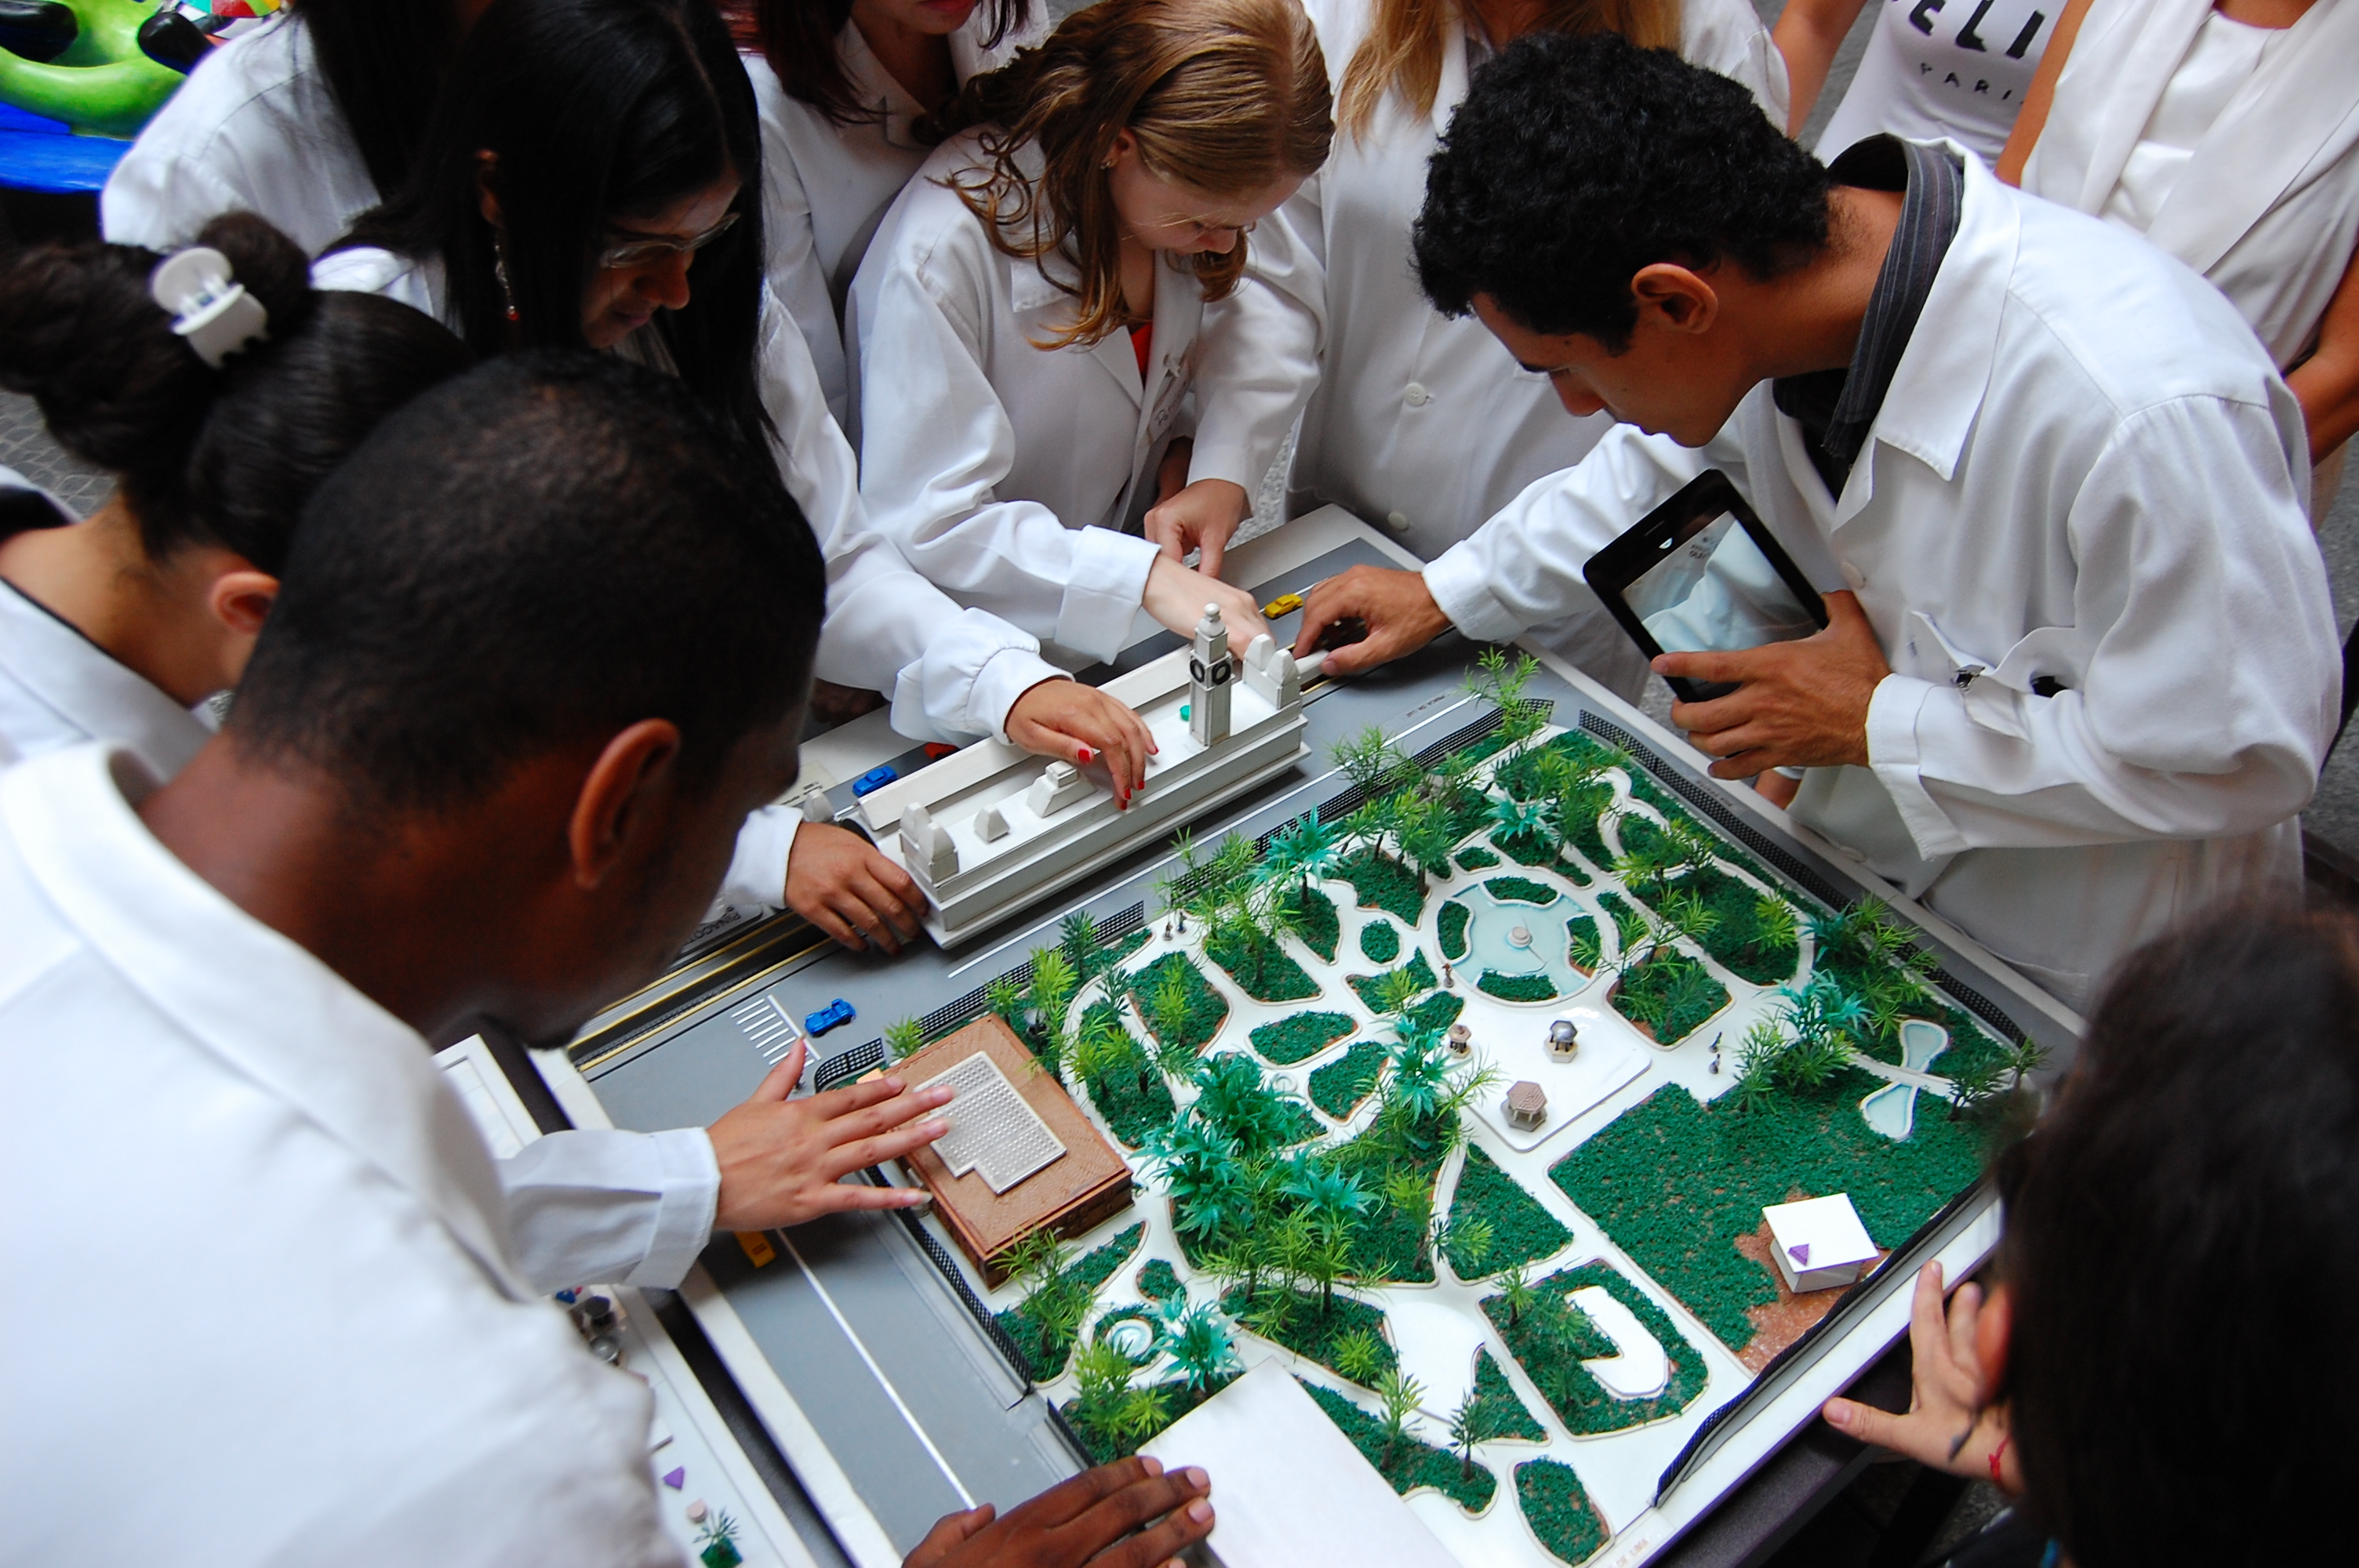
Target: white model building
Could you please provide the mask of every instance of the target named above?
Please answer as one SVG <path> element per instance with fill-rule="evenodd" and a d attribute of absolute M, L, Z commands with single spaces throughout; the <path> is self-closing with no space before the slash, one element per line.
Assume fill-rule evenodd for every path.
<path fill-rule="evenodd" d="M 1004 741 L 981 741 L 860 798 L 857 810 L 882 850 L 910 872 L 929 901 L 925 925 L 941 946 L 956 946 L 1222 802 L 1262 784 L 1305 756 L 1302 681 L 1323 663 L 1323 654 L 1299 663 L 1266 633 L 1255 636 L 1239 664 L 1218 612 L 1209 608 L 1192 643 L 1110 681 L 1102 688 L 1138 711 L 1159 750 L 1147 760 L 1147 785 L 1118 811 L 1103 769 L 1042 760 Z"/>
<path fill-rule="evenodd" d="M 1763 1211 L 1771 1233 L 1773 1256 L 1779 1273 L 1788 1290 L 1798 1294 L 1854 1284 L 1880 1256 L 1846 1193 L 1765 1207 Z"/>

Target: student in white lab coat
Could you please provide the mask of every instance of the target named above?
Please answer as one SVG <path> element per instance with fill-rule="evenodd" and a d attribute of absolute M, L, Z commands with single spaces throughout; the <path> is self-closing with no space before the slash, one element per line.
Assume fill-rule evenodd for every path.
<path fill-rule="evenodd" d="M 831 561 L 831 603 L 818 665 L 822 679 L 892 695 L 895 728 L 917 739 L 1000 735 L 1039 753 L 1107 767 L 1121 796 L 1142 783 L 1150 740 L 1135 712 L 1041 660 L 1035 639 L 989 614 L 962 610 L 916 574 L 864 519 L 852 453 L 826 409 L 804 341 L 761 277 L 760 143 L 750 88 L 723 24 L 701 0 L 497 0 L 476 24 L 453 67 L 444 105 L 411 185 L 355 226 L 353 244 L 321 258 L 314 276 L 323 286 L 384 293 L 440 318 L 482 354 L 526 346 L 591 346 L 678 373 L 747 441 L 769 448 Z M 917 886 L 858 836 L 778 807 L 756 817 L 723 894 L 731 903 L 777 903 L 807 867 L 825 876 L 826 896 L 787 901 L 840 940 L 893 949 L 916 935 Z"/>
<path fill-rule="evenodd" d="M 1609 40 L 1524 39 L 1475 86 L 1437 158 L 1417 237 L 1420 278 L 1444 309 L 1474 309 L 1521 362 L 1550 375 L 1570 412 L 1611 409 L 1623 423 L 1576 469 L 1547 480 L 1420 574 L 1353 568 L 1310 596 L 1304 644 L 1343 615 L 1368 622 L 1368 641 L 1330 656 L 1347 672 L 1402 654 L 1452 624 L 1472 637 L 1507 637 L 1586 600 L 1585 560 L 1697 474 L 1723 470 L 1827 596 L 1827 632 L 1749 651 L 1665 655 L 1656 668 L 1741 688 L 1671 712 L 1725 779 L 1769 774 L 1793 814 L 2071 1004 L 2135 945 L 2214 899 L 2248 890 L 2299 892 L 2298 824 L 2336 719 L 2336 632 L 2300 490 L 2308 477 L 2299 410 L 2248 329 L 2219 293 L 2139 241 L 2003 186 L 1979 162 L 1943 144 L 1869 141 L 1828 171 L 1757 116 L 1737 89 L 1699 70 Z M 1805 769 L 1798 793 L 1771 769 Z"/>
<path fill-rule="evenodd" d="M 806 337 L 832 414 L 853 430 L 843 312 L 854 274 L 881 218 L 931 150 L 915 133 L 915 122 L 942 107 L 973 76 L 1005 65 L 1017 48 L 1039 39 L 1039 0 L 753 0 L 751 29 L 757 48 L 745 56 L 761 116 L 764 159 L 764 224 L 769 284 Z"/>
<path fill-rule="evenodd" d="M 301 251 L 251 214 L 231 214 L 201 231 L 259 316 L 233 315 L 192 341 L 151 297 L 152 252 L 100 244 L 20 249 L 0 264 L 0 384 L 36 396 L 54 438 L 80 457 L 120 474 L 116 495 L 92 519 L 74 520 L 42 493 L 0 481 L 0 766 L 99 740 L 121 748 L 159 782 L 172 779 L 214 733 L 201 699 L 235 686 L 266 621 L 307 499 L 385 416 L 468 363 L 466 350 L 443 328 L 410 308 L 370 296 L 310 290 Z M 712 1233 L 715 1213 L 739 1209 L 768 1179 L 761 1102 L 729 1125 L 645 1134 L 600 1130 L 555 1134 L 497 1163 L 516 1262 L 543 1290 L 600 1278 L 667 1288 L 678 1283 Z"/>
<path fill-rule="evenodd" d="M 576 352 L 508 357 L 442 384 L 390 419 L 320 492 L 224 730 L 168 784 L 103 742 L 51 753 L 0 774 L 0 1182 L 38 1200 L 0 1205 L 0 1242 L 23 1275 L 61 1286 L 20 1293 L 0 1364 L 15 1442 L 0 1487 L 0 1561 L 45 1563 L 88 1554 L 94 1529 L 120 1561 L 675 1564 L 647 1454 L 652 1403 L 645 1383 L 592 1357 L 518 1265 L 488 1152 L 427 1045 L 489 1015 L 527 1039 L 562 1038 L 603 1002 L 660 971 L 706 906 L 745 814 L 791 780 L 825 582 L 822 560 L 766 461 L 715 426 L 675 381 Z M 799 1050 L 770 1076 L 774 1210 L 882 1206 L 892 1195 L 837 1179 L 941 1131 L 897 1078 L 786 1102 Z M 942 1565 L 1078 1564 L 1131 1526 L 1167 1514 L 1138 1543 L 1158 1563 L 1211 1527 L 1201 1472 L 1158 1476 L 1136 1461 L 1077 1488 L 1122 1500 L 1045 1542 L 1021 1519 L 955 1514 L 926 1544 Z"/>
<path fill-rule="evenodd" d="M 110 175 L 101 197 L 101 227 L 109 240 L 162 251 L 184 247 L 210 219 L 235 210 L 258 213 L 315 255 L 406 178 L 446 65 L 484 0 L 299 0 L 210 51 L 147 125 Z"/>
<path fill-rule="evenodd" d="M 1325 159 L 1330 138 L 1329 90 L 1316 39 L 1296 0 L 1100 0 L 1004 70 L 973 79 L 932 128 L 952 134 L 909 184 L 879 229 L 853 287 L 860 365 L 862 485 L 872 520 L 917 568 L 962 603 L 987 608 L 1079 659 L 1109 659 L 1123 644 L 1137 611 L 1184 634 L 1213 602 L 1238 626 L 1256 614 L 1251 596 L 1217 581 L 1217 543 L 1196 573 L 1181 565 L 1187 539 L 1223 540 L 1244 516 L 1285 432 L 1217 467 L 1190 454 L 1188 403 L 1211 407 L 1239 390 L 1236 378 L 1199 373 L 1212 346 L 1207 307 L 1243 287 L 1252 231 Z"/>
<path fill-rule="evenodd" d="M 1422 297 L 1408 262 L 1409 225 L 1422 199 L 1426 167 L 1476 67 L 1526 29 L 1576 33 L 1612 30 L 1648 47 L 1677 47 L 1687 59 L 1739 81 L 1782 123 L 1785 70 L 1748 0 L 1569 0 L 1524 6 L 1495 0 L 1308 0 L 1336 87 L 1338 135 L 1331 159 L 1256 236 L 1256 276 L 1268 287 L 1240 290 L 1210 314 L 1246 319 L 1208 344 L 1207 372 L 1244 383 L 1245 393 L 1203 409 L 1197 436 L 1197 463 L 1239 470 L 1301 417 L 1288 492 L 1290 514 L 1333 503 L 1393 533 L 1419 557 L 1430 559 L 1470 534 L 1534 480 L 1579 461 L 1611 422 L 1568 420 L 1543 382 L 1522 374 L 1479 323 L 1443 317 Z M 1635 694 L 1644 666 L 1610 619 L 1592 613 L 1537 632 L 1538 639 L 1611 685 Z"/>
<path fill-rule="evenodd" d="M 0 765 L 99 738 L 125 745 L 159 778 L 174 775 L 212 733 L 201 704 L 235 684 L 266 615 L 304 499 L 384 415 L 470 362 L 464 348 L 436 322 L 386 300 L 314 293 L 302 253 L 257 217 L 240 213 L 213 220 L 200 235 L 267 319 L 269 335 L 210 365 L 150 296 L 154 252 L 97 243 L 20 248 L 0 260 L 0 385 L 37 398 L 52 438 L 82 460 L 119 475 L 115 493 L 92 518 L 79 519 L 40 492 L 0 478 L 9 518 L 0 524 Z"/>
<path fill-rule="evenodd" d="M 2320 522 L 2340 480 L 2346 443 L 2359 426 L 2359 5 L 2346 0 L 2073 0 L 1998 172 L 2037 193 L 2144 236 L 2211 278 L 2250 321 L 2302 406 L 2317 480 L 2312 520 Z"/>

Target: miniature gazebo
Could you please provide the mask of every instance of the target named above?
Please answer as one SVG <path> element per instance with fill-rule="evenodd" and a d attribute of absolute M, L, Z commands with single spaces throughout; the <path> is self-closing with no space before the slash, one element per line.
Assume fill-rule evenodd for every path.
<path fill-rule="evenodd" d="M 1568 1063 L 1575 1059 L 1579 1051 L 1579 1039 L 1577 1025 L 1571 1019 L 1558 1018 L 1549 1024 L 1547 1035 L 1547 1050 L 1550 1060 L 1559 1063 Z"/>
<path fill-rule="evenodd" d="M 1511 1126 L 1525 1130 L 1537 1130 L 1544 1124 L 1548 1117 L 1546 1094 L 1539 1085 L 1527 1079 L 1514 1084 L 1507 1092 L 1503 1102 L 1506 1118 Z"/>
<path fill-rule="evenodd" d="M 1452 1022 L 1447 1032 L 1447 1043 L 1449 1050 L 1455 1055 L 1465 1056 L 1471 1052 L 1472 1039 L 1470 1027 L 1462 1022 Z"/>

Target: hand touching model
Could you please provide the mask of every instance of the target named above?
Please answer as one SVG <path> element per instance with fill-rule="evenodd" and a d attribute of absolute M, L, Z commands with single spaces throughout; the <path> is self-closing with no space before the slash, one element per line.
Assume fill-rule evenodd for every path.
<path fill-rule="evenodd" d="M 1210 1534 L 1213 1520 L 1207 1474 L 1198 1467 L 1167 1475 L 1153 1458 L 1132 1457 L 1075 1476 L 997 1518 L 991 1504 L 944 1517 L 904 1561 L 903 1568 L 1163 1568 L 1186 1546 Z"/>
<path fill-rule="evenodd" d="M 1363 566 L 1353 567 L 1315 586 L 1308 594 L 1294 654 L 1298 661 L 1318 648 L 1326 631 L 1337 622 L 1356 620 L 1367 627 L 1364 639 L 1330 651 L 1323 668 L 1330 677 L 1359 673 L 1413 653 L 1451 626 L 1428 589 L 1421 572 Z"/>
<path fill-rule="evenodd" d="M 931 1200 L 924 1190 L 842 1184 L 843 1176 L 907 1155 L 944 1134 L 948 1125 L 939 1119 L 917 1119 L 950 1102 L 955 1091 L 944 1084 L 909 1094 L 899 1074 L 794 1100 L 787 1098 L 802 1074 L 807 1047 L 800 1043 L 766 1076 L 750 1099 L 724 1114 L 709 1130 L 721 1175 L 714 1223 L 722 1230 L 760 1230 L 797 1225 L 832 1212 L 917 1206 Z"/>
<path fill-rule="evenodd" d="M 796 833 L 784 891 L 785 904 L 834 940 L 857 951 L 874 947 L 893 955 L 919 935 L 926 898 L 909 874 L 857 833 L 831 824 L 806 824 Z M 1145 724 L 1128 706 L 1094 687 L 1067 678 L 1039 682 L 1022 694 L 1009 710 L 1006 725 L 1010 741 L 1035 754 L 1106 768 L 1120 808 L 1145 784 L 1147 758 L 1158 750 Z"/>
<path fill-rule="evenodd" d="M 1822 1409 L 1827 1422 L 1848 1435 L 1957 1476 L 1991 1479 L 2013 1496 L 2023 1492 L 2020 1471 L 2009 1444 L 2007 1412 L 1993 1400 L 2005 1361 L 2012 1315 L 2010 1296 L 2001 1288 L 1986 1299 L 1981 1287 L 1972 1281 L 1959 1286 L 1944 1317 L 1942 1265 L 1932 1261 L 1918 1274 L 1911 1320 L 1912 1393 L 1909 1411 L 1897 1415 L 1848 1399 L 1833 1398 Z"/>
<path fill-rule="evenodd" d="M 1175 563 L 1180 563 L 1190 551 L 1201 549 L 1200 570 L 1205 577 L 1219 578 L 1228 543 L 1252 510 L 1252 499 L 1243 487 L 1228 480 L 1208 479 L 1187 482 L 1193 441 L 1184 438 L 1172 442 L 1158 469 L 1158 503 L 1144 515 L 1144 535 Z"/>

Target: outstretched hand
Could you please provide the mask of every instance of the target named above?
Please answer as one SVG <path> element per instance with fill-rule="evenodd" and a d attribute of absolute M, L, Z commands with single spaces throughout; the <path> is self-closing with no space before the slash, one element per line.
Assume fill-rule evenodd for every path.
<path fill-rule="evenodd" d="M 787 1098 L 802 1074 L 807 1047 L 799 1041 L 745 1102 L 727 1112 L 709 1129 L 721 1176 L 714 1227 L 726 1230 L 758 1230 L 795 1225 L 834 1212 L 916 1206 L 931 1200 L 924 1190 L 842 1184 L 844 1175 L 907 1155 L 945 1133 L 947 1123 L 924 1116 L 954 1098 L 948 1084 L 906 1094 L 904 1080 L 896 1074 L 796 1100 Z"/>
<path fill-rule="evenodd" d="M 1241 654 L 1259 629 L 1259 606 L 1251 594 L 1204 573 L 1183 567 L 1169 555 L 1158 555 L 1150 568 L 1142 605 L 1154 620 L 1183 637 L 1191 637 L 1208 604 L 1218 604 L 1228 627 L 1234 649 Z"/>
<path fill-rule="evenodd" d="M 2012 1495 L 2023 1491 L 2004 1408 L 1993 1402 L 2011 1317 L 2011 1299 L 2001 1290 L 1986 1302 L 1980 1285 L 1961 1284 L 1944 1316 L 1942 1267 L 1930 1261 L 1918 1274 L 1911 1319 L 1912 1387 L 1910 1409 L 1898 1416 L 1849 1399 L 1832 1398 L 1822 1409 L 1828 1423 L 1857 1440 L 1893 1451 L 1936 1469 L 1972 1478 L 1992 1478 Z"/>
<path fill-rule="evenodd" d="M 1866 720 L 1876 687 L 1892 673 L 1872 627 L 1854 593 L 1843 590 L 1823 596 L 1830 624 L 1809 638 L 1774 643 L 1734 653 L 1690 652 L 1661 654 L 1651 662 L 1655 674 L 1739 686 L 1737 690 L 1705 702 L 1673 704 L 1670 718 L 1699 749 L 1719 759 L 1709 771 L 1723 780 L 1750 777 L 1771 768 L 1869 764 Z"/>
<path fill-rule="evenodd" d="M 788 866 L 785 896 L 787 905 L 836 941 L 857 951 L 873 946 L 891 954 L 917 936 L 927 901 L 910 875 L 856 832 L 829 824 L 806 823 L 797 830 Z"/>
<path fill-rule="evenodd" d="M 1038 683 L 1024 692 L 1011 708 L 1005 724 L 1009 740 L 1027 752 L 1086 766 L 1102 762 L 1111 776 L 1118 808 L 1126 808 L 1131 795 L 1145 785 L 1147 758 L 1158 751 L 1146 724 L 1130 707 L 1099 689 L 1071 679 L 1054 678 Z"/>
<path fill-rule="evenodd" d="M 1153 1458 L 1133 1457 L 1084 1472 L 998 1517 L 990 1504 L 943 1518 L 906 1558 L 902 1568 L 1162 1568 L 1182 1549 L 1210 1533 L 1213 1521 L 1208 1476 L 1198 1467 L 1167 1475 Z"/>
<path fill-rule="evenodd" d="M 1226 545 L 1251 512 L 1251 501 L 1243 487 L 1226 480 L 1204 479 L 1180 488 L 1146 513 L 1143 521 L 1144 536 L 1159 547 L 1165 557 L 1179 564 L 1191 550 L 1201 550 L 1200 568 L 1204 576 L 1217 578 L 1222 568 Z"/>
<path fill-rule="evenodd" d="M 1451 626 L 1418 572 L 1363 565 L 1353 567 L 1315 586 L 1307 596 L 1294 654 L 1299 660 L 1317 649 L 1331 626 L 1342 621 L 1357 621 L 1366 627 L 1365 638 L 1330 651 L 1322 672 L 1331 676 L 1355 674 L 1406 655 L 1425 645 Z"/>

